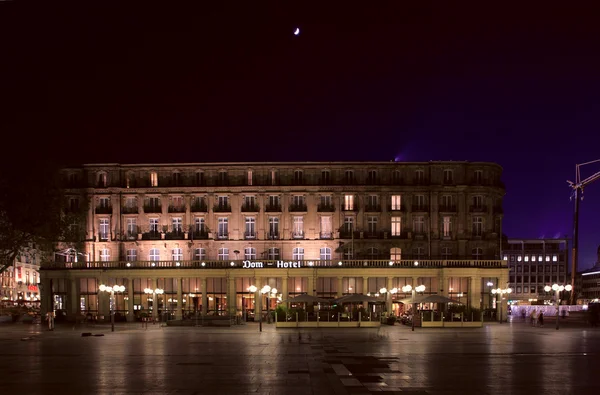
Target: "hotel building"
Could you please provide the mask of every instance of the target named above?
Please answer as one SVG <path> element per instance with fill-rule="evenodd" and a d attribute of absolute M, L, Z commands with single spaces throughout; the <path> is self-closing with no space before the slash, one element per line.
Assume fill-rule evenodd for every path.
<path fill-rule="evenodd" d="M 39 253 L 32 244 L 28 247 L 23 249 L 10 266 L 0 273 L 0 302 L 2 306 L 9 306 L 20 305 L 30 307 L 39 307 L 39 302 L 40 294 L 39 289 L 40 273 L 39 275 L 40 265 Z"/>
<path fill-rule="evenodd" d="M 501 177 L 502 167 L 493 163 L 463 162 L 402 163 L 398 162 L 286 162 L 280 163 L 92 164 L 63 170 L 69 210 L 87 209 L 84 250 L 77 257 L 60 256 L 42 266 L 42 304 L 45 311 L 63 309 L 68 316 L 91 314 L 108 315 L 110 295 L 99 291 L 99 285 L 124 285 L 126 292 L 115 294 L 113 307 L 132 321 L 142 312 L 155 316 L 165 311 L 178 320 L 197 310 L 204 314 L 237 314 L 244 310 L 259 309 L 248 286 L 271 285 L 283 300 L 305 292 L 328 299 L 352 293 L 377 294 L 382 288 L 399 290 L 405 285 L 426 285 L 426 293 L 447 295 L 475 308 L 491 307 L 490 281 L 496 287 L 508 286 L 508 262 L 501 260 L 502 200 L 505 192 Z M 397 301 L 411 296 L 399 293 L 384 295 L 388 311 L 401 309 Z M 145 292 L 159 288 L 165 292 L 157 295 Z M 270 298 L 271 308 L 277 301 Z"/>
<path fill-rule="evenodd" d="M 506 239 L 504 245 L 502 254 L 504 261 L 508 263 L 510 273 L 509 285 L 512 289 L 512 293 L 509 298 L 514 302 L 521 304 L 528 304 L 542 300 L 552 300 L 555 292 L 545 293 L 544 287 L 556 283 L 560 285 L 570 284 L 570 279 L 567 272 L 568 264 L 568 239 Z"/>

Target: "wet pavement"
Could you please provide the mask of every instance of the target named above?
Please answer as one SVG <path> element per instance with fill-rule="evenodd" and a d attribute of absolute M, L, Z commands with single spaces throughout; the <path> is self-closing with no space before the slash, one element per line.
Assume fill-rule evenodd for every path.
<path fill-rule="evenodd" d="M 521 394 L 596 394 L 600 392 L 600 378 L 596 376 L 600 354 L 600 328 L 568 327 L 556 331 L 553 326 L 535 328 L 523 323 L 491 324 L 480 329 L 418 329 L 414 332 L 403 326 L 384 326 L 379 329 L 276 329 L 266 324 L 261 334 L 256 324 L 228 328 L 162 327 L 150 325 L 147 330 L 139 324 L 120 324 L 112 334 L 109 326 L 63 326 L 50 333 L 38 325 L 10 324 L 0 325 L 0 394 L 254 394 L 375 394 L 381 392 L 418 395 Z M 81 337 L 82 331 L 104 336 Z"/>

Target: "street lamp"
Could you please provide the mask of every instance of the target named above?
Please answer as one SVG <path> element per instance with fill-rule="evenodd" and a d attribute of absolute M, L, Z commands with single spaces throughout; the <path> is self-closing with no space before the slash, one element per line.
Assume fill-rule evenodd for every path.
<path fill-rule="evenodd" d="M 426 289 L 425 285 L 420 285 L 414 288 L 410 285 L 406 285 L 402 287 L 402 291 L 405 293 L 412 292 L 413 310 L 412 325 L 412 329 L 410 330 L 414 331 L 415 324 L 416 306 L 415 300 L 416 292 L 423 293 Z"/>
<path fill-rule="evenodd" d="M 268 299 L 268 295 L 271 290 L 271 288 L 269 285 L 265 285 L 260 291 L 261 295 L 259 302 L 259 313 L 260 311 L 259 320 L 259 331 L 262 332 L 262 296 L 266 294 L 267 296 L 267 312 L 269 312 Z"/>
<path fill-rule="evenodd" d="M 250 293 L 254 293 L 257 291 L 257 287 L 253 285 L 252 285 L 246 290 L 249 292 L 248 299 L 250 299 Z M 247 310 L 242 300 L 242 304 L 244 309 L 244 321 L 247 322 Z"/>
<path fill-rule="evenodd" d="M 499 304 L 500 308 L 500 323 L 502 323 L 502 303 L 503 295 L 512 293 L 512 289 L 510 288 L 503 289 L 499 288 L 495 289 L 493 289 L 491 290 L 492 294 L 498 295 L 500 296 L 500 300 Z"/>
<path fill-rule="evenodd" d="M 379 291 L 379 294 L 384 296 L 385 305 L 386 311 L 387 313 L 387 305 L 388 291 L 386 287 L 381 287 Z"/>
<path fill-rule="evenodd" d="M 390 303 L 392 307 L 392 313 L 393 311 L 393 299 L 394 295 L 398 293 L 398 288 L 394 287 L 389 291 L 390 295 Z"/>
<path fill-rule="evenodd" d="M 164 294 L 164 290 L 159 288 L 154 289 L 154 290 L 150 288 L 145 288 L 144 291 L 145 294 L 149 295 L 153 295 L 156 297 L 153 297 L 153 311 L 154 309 L 154 300 L 156 300 L 156 311 L 158 316 L 158 295 Z"/>
<path fill-rule="evenodd" d="M 104 292 L 110 293 L 110 301 L 109 299 L 110 311 L 111 331 L 114 332 L 114 325 L 115 305 L 116 301 L 114 297 L 115 293 L 121 292 L 121 293 L 125 291 L 125 286 L 114 285 L 113 287 L 107 286 L 102 283 L 99 287 L 99 291 Z"/>
<path fill-rule="evenodd" d="M 544 288 L 545 292 L 549 292 L 552 290 L 556 291 L 555 292 L 556 306 L 556 330 L 559 330 L 559 311 L 560 297 L 559 293 L 563 291 L 565 291 L 569 292 L 572 290 L 572 286 L 569 284 L 565 286 L 561 285 L 559 285 L 555 283 L 551 286 L 547 285 Z"/>

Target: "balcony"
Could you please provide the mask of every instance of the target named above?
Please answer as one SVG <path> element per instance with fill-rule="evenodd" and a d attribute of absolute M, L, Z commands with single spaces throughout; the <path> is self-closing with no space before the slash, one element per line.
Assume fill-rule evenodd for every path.
<path fill-rule="evenodd" d="M 412 212 L 429 212 L 429 206 L 425 205 L 413 205 L 411 208 Z"/>
<path fill-rule="evenodd" d="M 335 210 L 335 206 L 332 204 L 319 204 L 317 210 L 319 212 L 334 212 Z"/>
<path fill-rule="evenodd" d="M 162 207 L 159 205 L 144 205 L 144 213 L 161 213 L 162 211 Z"/>
<path fill-rule="evenodd" d="M 405 212 L 406 211 L 406 207 L 404 205 L 398 206 L 393 206 L 389 205 L 388 204 L 387 209 L 388 212 L 397 213 Z"/>
<path fill-rule="evenodd" d="M 180 227 L 176 227 L 174 228 L 173 228 L 169 231 L 165 233 L 165 239 L 168 240 L 183 240 L 185 239 L 185 235 L 182 228 Z"/>
<path fill-rule="evenodd" d="M 479 205 L 471 205 L 470 208 L 470 212 L 477 213 L 482 213 L 487 212 L 487 206 Z"/>
<path fill-rule="evenodd" d="M 202 200 L 203 201 L 194 201 L 192 204 L 190 208 L 191 210 L 191 212 L 207 212 L 208 210 L 206 203 Z"/>
<path fill-rule="evenodd" d="M 367 212 L 381 212 L 381 205 L 366 205 L 364 211 Z"/>
<path fill-rule="evenodd" d="M 220 232 L 222 233 L 217 233 L 215 238 L 219 240 L 227 240 L 228 238 L 228 232 Z"/>
<path fill-rule="evenodd" d="M 157 230 L 149 230 L 143 233 L 142 234 L 142 240 L 160 240 L 161 238 L 161 232 Z"/>
<path fill-rule="evenodd" d="M 383 238 L 384 234 L 384 232 L 378 231 L 367 231 L 362 235 L 366 238 L 373 239 L 379 238 Z"/>
<path fill-rule="evenodd" d="M 112 214 L 112 206 L 108 205 L 110 206 L 97 206 L 95 209 L 95 213 L 98 214 Z"/>
<path fill-rule="evenodd" d="M 244 235 L 244 239 L 247 240 L 253 240 L 257 238 L 257 233 L 255 232 L 245 232 Z"/>
<path fill-rule="evenodd" d="M 345 205 L 342 207 L 342 211 L 349 212 L 358 212 L 359 210 L 358 204 L 355 204 L 351 205 Z"/>
<path fill-rule="evenodd" d="M 255 212 L 255 213 L 260 211 L 260 208 L 258 204 L 243 204 L 241 210 L 241 212 Z"/>
<path fill-rule="evenodd" d="M 169 213 L 184 213 L 186 210 L 185 206 L 183 205 L 169 205 L 168 210 Z"/>
<path fill-rule="evenodd" d="M 139 210 L 137 206 L 122 206 L 121 209 L 121 213 L 124 214 L 138 214 Z"/>
<path fill-rule="evenodd" d="M 267 239 L 272 240 L 279 240 L 280 238 L 280 236 L 278 232 L 268 232 L 266 236 Z"/>
<path fill-rule="evenodd" d="M 360 232 L 358 231 L 352 231 L 344 230 L 340 230 L 340 234 L 339 238 L 342 239 L 360 239 Z"/>
<path fill-rule="evenodd" d="M 291 236 L 292 239 L 304 239 L 304 231 L 292 231 Z"/>
<path fill-rule="evenodd" d="M 220 205 L 216 205 L 213 207 L 213 211 L 217 213 L 222 213 L 231 212 L 231 206 L 228 204 L 218 204 Z"/>
<path fill-rule="evenodd" d="M 289 212 L 307 212 L 307 205 L 303 203 L 301 204 L 291 204 L 289 207 Z"/>
<path fill-rule="evenodd" d="M 455 213 L 457 212 L 457 208 L 455 205 L 449 206 L 444 205 L 440 205 L 438 209 L 438 211 L 442 213 L 442 212 L 451 213 Z"/>
<path fill-rule="evenodd" d="M 135 231 L 128 231 L 123 233 L 123 239 L 126 240 L 136 240 L 138 236 L 138 232 L 137 230 Z"/>
<path fill-rule="evenodd" d="M 333 233 L 331 232 L 321 232 L 320 231 L 319 236 L 320 239 L 329 240 L 333 239 Z"/>
<path fill-rule="evenodd" d="M 270 204 L 265 207 L 265 211 L 268 212 L 282 212 L 282 208 L 280 204 L 274 204 L 272 205 Z"/>
<path fill-rule="evenodd" d="M 110 233 L 104 233 L 100 232 L 99 234 L 98 232 L 98 240 L 101 241 L 109 241 L 110 239 Z"/>

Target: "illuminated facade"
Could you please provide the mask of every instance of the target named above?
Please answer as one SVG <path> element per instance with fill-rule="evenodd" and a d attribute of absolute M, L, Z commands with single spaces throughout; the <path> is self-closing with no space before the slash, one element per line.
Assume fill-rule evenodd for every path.
<path fill-rule="evenodd" d="M 578 303 L 586 304 L 590 302 L 597 302 L 600 297 L 600 245 L 597 250 L 597 260 L 594 266 L 591 268 L 577 274 L 577 284 L 576 286 Z"/>
<path fill-rule="evenodd" d="M 554 293 L 549 294 L 544 291 L 544 287 L 556 283 L 562 285 L 570 283 L 567 271 L 568 265 L 568 239 L 509 239 L 504 242 L 503 258 L 508 264 L 510 272 L 509 285 L 513 290 L 510 299 L 525 304 L 541 300 L 551 300 Z"/>
<path fill-rule="evenodd" d="M 48 296 L 44 309 L 63 309 L 70 315 L 84 313 L 105 315 L 108 310 L 108 296 L 98 292 L 99 285 L 125 285 L 126 293 L 116 296 L 115 308 L 132 320 L 138 312 L 158 313 L 166 310 L 178 319 L 197 309 L 206 314 L 227 314 L 257 308 L 247 290 L 251 284 L 260 287 L 267 283 L 277 289 L 282 299 L 306 292 L 323 297 L 335 297 L 350 293 L 376 293 L 382 288 L 400 288 L 406 284 L 427 286 L 427 293 L 439 293 L 458 299 L 474 307 L 488 307 L 487 282 L 505 286 L 508 282 L 508 271 L 500 256 L 503 187 L 500 166 L 492 163 L 453 162 L 402 163 L 396 162 L 343 162 L 305 163 L 231 163 L 120 165 L 116 164 L 88 165 L 64 170 L 69 209 L 87 208 L 85 249 L 77 260 L 62 255 L 44 265 L 42 272 L 43 293 Z M 397 308 L 393 300 L 407 297 L 399 292 L 388 299 L 388 309 Z M 163 295 L 146 294 L 147 289 L 164 289 Z M 158 299 L 157 310 L 151 306 Z"/>
<path fill-rule="evenodd" d="M 39 271 L 40 267 L 39 258 L 37 250 L 33 248 L 25 248 L 22 252 L 15 260 L 13 264 L 0 274 L 0 299 L 4 305 L 14 305 L 16 302 L 26 306 L 38 306 L 40 295 L 39 287 L 40 277 Z"/>

